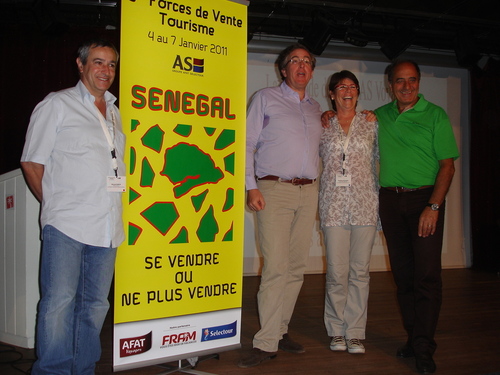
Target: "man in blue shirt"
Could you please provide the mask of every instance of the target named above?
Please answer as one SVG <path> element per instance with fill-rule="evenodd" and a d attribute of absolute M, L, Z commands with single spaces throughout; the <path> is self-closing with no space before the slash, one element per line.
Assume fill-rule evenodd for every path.
<path fill-rule="evenodd" d="M 261 328 L 254 337 L 252 352 L 237 364 L 244 368 L 257 365 L 263 361 L 275 357 L 278 349 L 296 353 L 304 352 L 302 345 L 291 340 L 288 334 L 288 327 L 301 286 L 311 243 L 313 225 L 316 219 L 318 192 L 319 141 L 322 130 L 320 124 L 321 109 L 318 103 L 307 94 L 306 88 L 313 75 L 315 59 L 304 45 L 294 44 L 280 53 L 277 62 L 283 81 L 280 86 L 262 89 L 255 94 L 250 104 L 247 116 L 246 173 L 247 203 L 249 208 L 257 213 L 260 249 L 264 259 L 261 282 L 258 294 L 258 303 Z"/>

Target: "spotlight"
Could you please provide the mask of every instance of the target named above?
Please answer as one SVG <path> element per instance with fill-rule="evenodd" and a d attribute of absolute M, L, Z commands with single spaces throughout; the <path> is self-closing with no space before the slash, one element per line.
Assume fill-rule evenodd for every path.
<path fill-rule="evenodd" d="M 361 47 L 365 47 L 368 43 L 368 39 L 366 35 L 357 29 L 349 28 L 346 33 L 344 37 L 344 41 L 355 46 Z"/>
<path fill-rule="evenodd" d="M 314 54 L 319 56 L 324 50 L 328 44 L 332 36 L 331 23 L 323 17 L 317 16 L 313 20 L 312 27 L 306 35 L 300 42 L 305 46 Z"/>
<path fill-rule="evenodd" d="M 414 38 L 414 33 L 412 30 L 404 29 L 398 29 L 384 41 L 381 45 L 381 50 L 391 61 L 397 57 L 407 49 L 411 45 Z"/>

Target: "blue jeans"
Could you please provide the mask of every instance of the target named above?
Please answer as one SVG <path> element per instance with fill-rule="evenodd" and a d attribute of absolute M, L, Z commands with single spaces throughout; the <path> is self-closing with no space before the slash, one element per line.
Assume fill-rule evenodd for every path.
<path fill-rule="evenodd" d="M 113 275 L 116 249 L 86 245 L 72 239 L 48 224 L 43 229 L 43 239 L 40 276 L 41 298 L 38 308 L 36 339 L 36 347 L 37 359 L 32 368 L 32 375 L 51 374 L 94 374 L 95 364 L 101 357 L 100 332 L 109 307 L 108 296 Z"/>

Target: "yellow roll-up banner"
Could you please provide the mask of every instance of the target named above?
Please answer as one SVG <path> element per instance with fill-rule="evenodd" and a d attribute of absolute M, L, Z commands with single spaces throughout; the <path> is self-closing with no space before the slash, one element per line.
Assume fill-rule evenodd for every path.
<path fill-rule="evenodd" d="M 128 167 L 127 190 L 124 199 L 124 221 L 127 239 L 118 250 L 116 266 L 114 311 L 114 370 L 120 370 L 206 354 L 239 347 L 240 336 L 244 215 L 244 179 L 247 37 L 247 2 L 223 0 L 181 0 L 177 1 L 149 0 L 123 0 L 122 5 L 120 60 L 120 109 L 127 142 L 125 160 Z"/>

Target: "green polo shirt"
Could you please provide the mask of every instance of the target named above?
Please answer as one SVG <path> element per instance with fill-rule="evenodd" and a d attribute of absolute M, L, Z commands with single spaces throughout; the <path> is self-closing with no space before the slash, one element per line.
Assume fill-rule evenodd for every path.
<path fill-rule="evenodd" d="M 459 154 L 452 128 L 446 112 L 440 107 L 425 100 L 422 94 L 418 94 L 419 99 L 413 108 L 400 114 L 397 107 L 396 101 L 387 104 L 375 110 L 379 126 L 380 172 L 380 186 L 385 187 L 400 186 L 410 188 L 414 188 L 427 185 L 434 185 L 439 168 L 439 160 L 451 158 L 457 159 Z"/>

